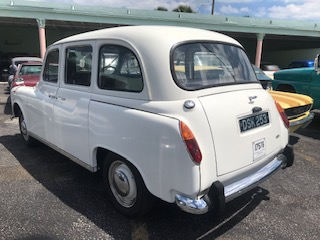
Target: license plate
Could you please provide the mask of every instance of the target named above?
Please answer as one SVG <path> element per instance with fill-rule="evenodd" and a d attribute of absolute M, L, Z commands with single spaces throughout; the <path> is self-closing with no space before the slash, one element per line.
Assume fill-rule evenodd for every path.
<path fill-rule="evenodd" d="M 256 160 L 260 158 L 266 154 L 266 147 L 265 138 L 258 140 L 254 142 L 253 143 L 253 152 L 254 160 Z"/>
<path fill-rule="evenodd" d="M 240 130 L 242 132 L 244 132 L 261 126 L 265 125 L 269 123 L 269 116 L 268 112 L 262 112 L 262 113 L 251 115 L 245 117 L 239 120 Z"/>

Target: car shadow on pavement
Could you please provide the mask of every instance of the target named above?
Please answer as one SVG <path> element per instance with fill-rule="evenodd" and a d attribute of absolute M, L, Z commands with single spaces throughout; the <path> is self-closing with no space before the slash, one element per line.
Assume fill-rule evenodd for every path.
<path fill-rule="evenodd" d="M 294 134 L 303 135 L 301 136 L 309 137 L 315 139 L 320 139 L 320 112 L 319 110 L 315 110 L 314 112 L 313 110 L 314 115 L 314 119 L 312 121 L 307 127 L 298 129 Z"/>
<path fill-rule="evenodd" d="M 12 114 L 11 103 L 11 99 L 10 94 L 7 99 L 7 102 L 5 103 L 4 110 L 4 114 L 6 115 L 10 115 Z"/>
<path fill-rule="evenodd" d="M 225 212 L 221 215 L 217 215 L 214 211 L 201 216 L 184 213 L 174 205 L 158 201 L 152 212 L 148 215 L 140 219 L 129 219 L 118 213 L 107 199 L 106 193 L 103 186 L 101 174 L 98 173 L 94 174 L 83 168 L 57 152 L 40 143 L 35 148 L 29 148 L 25 146 L 19 134 L 7 136 L 0 136 L 0 142 L 17 160 L 32 178 L 47 190 L 59 198 L 61 202 L 87 218 L 100 228 L 115 239 L 131 239 L 132 235 L 136 230 L 137 226 L 144 225 L 146 230 L 141 239 L 213 239 L 223 234 L 243 220 L 263 201 L 268 200 L 268 191 L 262 188 L 258 187 L 227 204 Z M 38 202 L 39 205 L 47 204 L 46 208 L 50 208 L 52 204 L 45 202 Z M 52 216 L 53 222 L 57 216 Z M 124 228 L 118 226 L 132 226 Z"/>
<path fill-rule="evenodd" d="M 259 206 L 262 201 L 268 201 L 269 197 L 268 196 L 269 192 L 263 188 L 257 187 L 251 191 L 226 204 L 226 210 L 221 214 L 214 211 L 208 213 L 204 215 L 193 215 L 182 212 L 173 205 L 167 206 L 163 203 L 157 205 L 152 214 L 146 217 L 145 220 L 148 224 L 148 229 L 156 238 L 154 239 L 216 239 L 224 234 L 241 222 L 253 211 Z"/>

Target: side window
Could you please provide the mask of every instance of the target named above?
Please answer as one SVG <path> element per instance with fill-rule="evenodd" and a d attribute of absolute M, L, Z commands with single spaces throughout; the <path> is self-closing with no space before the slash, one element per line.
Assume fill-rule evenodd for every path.
<path fill-rule="evenodd" d="M 57 49 L 55 50 L 53 50 L 47 54 L 47 58 L 46 58 L 44 70 L 43 75 L 43 80 L 47 82 L 57 83 L 58 79 L 58 75 L 59 57 L 59 50 Z"/>
<path fill-rule="evenodd" d="M 99 57 L 99 69 L 98 84 L 99 88 L 109 90 L 123 91 L 134 92 L 141 92 L 143 88 L 143 82 L 140 65 L 136 57 L 132 51 L 124 47 L 115 45 L 105 45 L 101 47 Z"/>
<path fill-rule="evenodd" d="M 65 83 L 68 84 L 87 86 L 90 86 L 91 82 L 92 62 L 92 47 L 90 46 L 77 46 L 75 47 L 70 47 L 66 49 L 66 53 L 65 78 Z"/>

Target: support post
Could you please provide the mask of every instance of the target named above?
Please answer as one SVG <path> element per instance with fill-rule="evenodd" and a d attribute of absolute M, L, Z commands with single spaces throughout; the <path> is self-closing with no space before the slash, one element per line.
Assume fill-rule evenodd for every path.
<path fill-rule="evenodd" d="M 45 19 L 37 19 L 38 28 L 39 32 L 40 51 L 41 58 L 43 59 L 46 51 L 46 43 L 45 26 Z"/>
<path fill-rule="evenodd" d="M 262 55 L 263 40 L 265 35 L 266 34 L 260 33 L 258 33 L 257 36 L 257 42 L 256 53 L 255 64 L 259 69 L 260 67 Z"/>
<path fill-rule="evenodd" d="M 214 10 L 215 0 L 212 0 L 212 6 L 211 11 L 211 15 L 214 15 Z"/>

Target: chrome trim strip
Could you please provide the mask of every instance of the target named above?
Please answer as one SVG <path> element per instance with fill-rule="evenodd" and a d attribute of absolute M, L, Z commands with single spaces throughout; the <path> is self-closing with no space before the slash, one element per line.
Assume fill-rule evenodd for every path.
<path fill-rule="evenodd" d="M 225 186 L 224 193 L 226 201 L 227 202 L 228 202 L 241 195 L 249 191 L 257 186 L 261 183 L 268 178 L 279 169 L 281 168 L 282 164 L 285 164 L 284 163 L 286 159 L 282 154 L 273 160 L 268 164 L 262 168 L 250 175 L 245 178 L 242 179 L 227 186 Z M 282 156 L 284 159 L 280 158 Z"/>
<path fill-rule="evenodd" d="M 208 212 L 209 210 L 209 209 L 208 205 L 204 199 L 193 199 L 179 195 L 178 193 L 175 198 L 176 205 L 182 210 L 189 213 L 194 214 L 203 214 Z"/>
<path fill-rule="evenodd" d="M 290 122 L 289 120 L 290 124 L 289 127 L 293 127 L 294 126 L 308 124 L 312 121 L 314 117 L 314 113 L 310 113 L 307 117 L 301 120 L 294 122 Z"/>
<path fill-rule="evenodd" d="M 85 163 L 79 159 L 72 155 L 61 149 L 55 145 L 34 134 L 32 132 L 28 132 L 29 135 L 34 138 L 46 145 L 58 152 L 65 156 L 76 163 L 83 167 L 92 172 L 96 172 L 97 170 L 97 168 L 95 167 L 90 166 L 90 165 Z"/>

